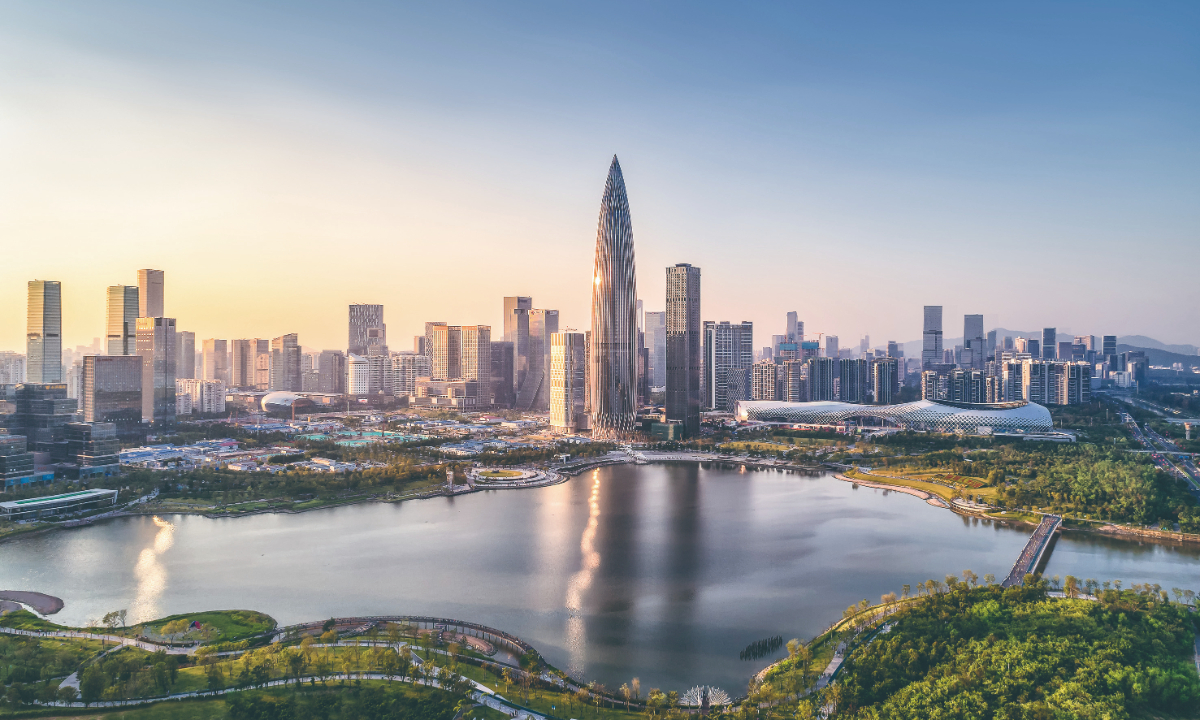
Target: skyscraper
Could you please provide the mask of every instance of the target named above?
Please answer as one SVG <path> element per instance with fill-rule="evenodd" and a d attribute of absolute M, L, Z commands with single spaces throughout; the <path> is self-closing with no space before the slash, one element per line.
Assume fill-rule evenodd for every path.
<path fill-rule="evenodd" d="M 636 408 L 637 338 L 635 259 L 629 208 L 624 181 L 618 161 L 614 154 L 607 178 L 599 214 L 592 289 L 591 368 L 589 374 L 593 437 L 604 439 L 615 439 L 632 433 Z"/>
<path fill-rule="evenodd" d="M 165 274 L 163 270 L 143 269 L 138 271 L 138 285 L 139 317 L 164 317 L 164 280 Z"/>
<path fill-rule="evenodd" d="M 515 350 L 515 343 L 508 341 L 492 341 L 491 346 L 492 370 L 492 404 L 500 408 L 512 408 L 515 402 L 514 378 L 515 368 L 514 354 Z"/>
<path fill-rule="evenodd" d="M 645 312 L 645 343 L 649 352 L 649 384 L 654 387 L 664 387 L 666 380 L 666 312 Z"/>
<path fill-rule="evenodd" d="M 461 326 L 460 335 L 460 374 L 457 379 L 478 381 L 480 405 L 488 405 L 492 387 L 491 376 L 492 367 L 491 348 L 491 327 L 487 325 Z"/>
<path fill-rule="evenodd" d="M 729 377 L 731 373 L 752 367 L 753 361 L 753 323 L 746 321 L 734 325 L 726 321 L 718 322 L 706 321 L 703 325 L 702 345 L 704 354 L 703 367 L 704 408 L 726 412 L 733 412 L 737 401 L 750 398 L 738 396 L 731 397 L 729 391 L 730 384 Z"/>
<path fill-rule="evenodd" d="M 136 320 L 140 315 L 138 287 L 118 285 L 107 287 L 106 344 L 106 354 L 111 355 L 136 355 Z"/>
<path fill-rule="evenodd" d="M 1041 343 L 1042 358 L 1048 360 L 1056 358 L 1057 344 L 1057 335 L 1056 328 L 1043 328 Z"/>
<path fill-rule="evenodd" d="M 543 410 L 548 409 L 550 376 L 549 370 L 551 343 L 551 336 L 559 330 L 559 314 L 558 310 L 534 309 L 529 312 L 527 354 L 528 361 L 526 377 L 518 395 L 518 407 L 522 409 Z"/>
<path fill-rule="evenodd" d="M 202 379 L 211 381 L 220 380 L 228 386 L 232 384 L 229 369 L 229 361 L 228 342 L 223 339 L 205 339 L 203 343 L 203 375 Z"/>
<path fill-rule="evenodd" d="M 301 351 L 298 341 L 298 334 L 293 333 L 275 338 L 270 341 L 270 372 L 269 389 L 273 391 L 278 390 L 296 392 L 302 390 L 301 369 Z"/>
<path fill-rule="evenodd" d="M 27 356 L 26 375 L 28 383 L 59 383 L 63 381 L 61 322 L 61 284 L 57 281 L 45 281 L 35 280 L 28 282 L 27 326 Z"/>
<path fill-rule="evenodd" d="M 835 335 L 826 335 L 825 338 L 826 347 L 825 352 L 826 357 L 834 358 L 835 359 L 839 357 L 839 338 Z"/>
<path fill-rule="evenodd" d="M 449 326 L 445 323 L 438 323 L 431 325 L 427 322 L 427 330 L 431 333 L 429 337 L 431 379 L 444 381 L 457 379 L 461 377 L 461 326 Z"/>
<path fill-rule="evenodd" d="M 702 371 L 700 304 L 700 268 L 684 263 L 666 268 L 666 330 L 667 334 L 666 361 L 666 418 L 683 423 L 687 434 L 692 437 L 699 433 L 702 398 L 701 377 Z"/>
<path fill-rule="evenodd" d="M 323 350 L 320 355 L 318 363 L 318 392 L 342 394 L 346 392 L 347 359 L 345 354 L 337 350 Z M 393 383 L 395 383 L 395 365 L 393 361 Z M 422 355 L 421 359 L 427 368 L 426 358 Z"/>
<path fill-rule="evenodd" d="M 922 343 L 922 366 L 926 368 L 942 362 L 943 349 L 942 326 L 942 306 L 924 306 L 924 317 Z"/>
<path fill-rule="evenodd" d="M 176 371 L 177 379 L 183 378 L 187 379 L 196 377 L 195 338 L 195 333 L 188 331 L 177 331 L 177 352 Z"/>
<path fill-rule="evenodd" d="M 794 311 L 788 311 L 786 318 L 785 331 L 786 341 L 790 343 L 798 343 L 803 342 L 804 336 L 804 322 L 798 320 L 798 313 Z"/>
<path fill-rule="evenodd" d="M 514 356 L 514 402 L 515 392 L 524 383 L 529 367 L 529 314 L 532 310 L 532 298 L 525 296 L 509 296 L 503 298 L 503 341 L 512 343 Z"/>
<path fill-rule="evenodd" d="M 365 356 L 371 354 L 386 354 L 386 350 L 380 350 L 387 347 L 386 334 L 386 327 L 384 323 L 384 306 L 377 304 L 350 304 L 349 311 L 348 353 Z M 370 353 L 369 348 L 376 348 L 375 353 Z"/>
<path fill-rule="evenodd" d="M 586 426 L 585 403 L 586 355 L 584 333 L 569 331 L 555 332 L 551 337 L 550 401 L 550 426 L 553 433 L 573 433 Z"/>
<path fill-rule="evenodd" d="M 983 369 L 987 354 L 983 315 L 964 315 L 964 366 L 976 369 Z M 966 350 L 970 350 L 969 359 Z"/>
<path fill-rule="evenodd" d="M 83 388 L 81 403 L 84 423 L 105 422 L 115 423 L 122 434 L 133 432 L 139 427 L 142 419 L 142 357 L 136 354 L 127 356 L 85 356 L 83 364 Z"/>
<path fill-rule="evenodd" d="M 176 319 L 159 317 L 140 317 L 137 322 L 137 350 L 142 359 L 142 419 L 146 422 L 171 424 L 175 421 Z"/>

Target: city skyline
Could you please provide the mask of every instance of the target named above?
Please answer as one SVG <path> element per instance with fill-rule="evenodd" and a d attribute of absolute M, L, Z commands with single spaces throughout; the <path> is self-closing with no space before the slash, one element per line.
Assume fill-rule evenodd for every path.
<path fill-rule="evenodd" d="M 341 347 L 346 304 L 363 301 L 388 306 L 393 335 L 413 336 L 428 317 L 499 327 L 495 297 L 531 294 L 573 326 L 586 326 L 594 166 L 617 151 L 637 182 L 642 290 L 647 310 L 662 310 L 663 268 L 682 261 L 706 268 L 707 319 L 745 318 L 769 334 L 780 332 L 780 310 L 797 310 L 812 333 L 909 341 L 920 337 L 910 307 L 955 300 L 946 317 L 982 312 L 994 326 L 1148 335 L 1169 343 L 1200 344 L 1200 330 L 1186 312 L 1200 291 L 1185 273 L 1196 262 L 1196 66 L 1182 60 L 1198 25 L 1194 11 L 1040 11 L 1043 24 L 1032 29 L 999 10 L 880 9 L 876 24 L 845 8 L 740 11 L 698 5 L 683 32 L 665 10 L 630 8 L 623 14 L 584 9 L 499 13 L 359 6 L 335 27 L 310 6 L 283 17 L 266 8 L 164 9 L 118 3 L 104 12 L 81 5 L 56 14 L 30 3 L 11 7 L 0 53 L 6 68 L 40 67 L 38 77 L 7 70 L 0 79 L 12 125 L 2 142 L 12 170 L 0 184 L 0 232 L 15 241 L 0 273 L 0 304 L 18 306 L 30 278 L 62 281 L 66 347 L 103 337 L 105 288 L 130 282 L 137 267 L 167 271 L 166 312 L 199 337 L 261 337 L 296 331 L 312 348 Z M 395 278 L 400 267 L 434 267 L 451 247 L 467 286 L 438 283 L 434 274 Z M 365 47 L 399 26 L 428 29 L 381 64 Z M 0 349 L 23 345 L 19 317 L 0 318 Z M 605 50 L 621 15 L 640 21 L 644 30 Z M 951 278 L 977 276 L 987 247 L 1005 247 L 985 262 L 996 283 L 960 283 Z M 604 121 L 613 83 L 623 86 L 621 124 Z M 848 267 L 854 257 L 883 257 L 887 262 Z M 328 37 L 327 45 L 295 44 L 309 35 Z M 1163 288 L 1167 303 L 1139 287 Z M 850 276 L 859 292 L 844 294 Z"/>

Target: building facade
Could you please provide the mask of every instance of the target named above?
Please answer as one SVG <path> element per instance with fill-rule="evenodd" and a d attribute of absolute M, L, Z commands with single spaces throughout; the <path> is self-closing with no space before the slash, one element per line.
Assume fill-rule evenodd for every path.
<path fill-rule="evenodd" d="M 551 337 L 550 410 L 550 426 L 553 433 L 572 434 L 587 427 L 587 418 L 585 410 L 586 354 L 584 333 L 569 331 L 555 332 Z"/>
<path fill-rule="evenodd" d="M 142 421 L 158 424 L 172 424 L 175 420 L 176 322 L 174 318 L 155 317 L 139 317 L 137 324 L 137 350 L 142 359 Z"/>
<path fill-rule="evenodd" d="M 136 320 L 140 316 L 139 289 L 135 286 L 118 285 L 107 287 L 106 328 L 106 354 L 111 355 L 136 355 Z"/>
<path fill-rule="evenodd" d="M 703 326 L 702 344 L 703 352 L 703 379 L 704 409 L 732 412 L 737 401 L 750 399 L 729 394 L 729 374 L 750 368 L 754 363 L 753 336 L 753 323 L 746 321 L 739 323 L 704 321 Z"/>
<path fill-rule="evenodd" d="M 666 304 L 667 362 L 665 407 L 667 420 L 681 423 L 689 437 L 699 434 L 701 408 L 703 402 L 702 377 L 702 332 L 700 316 L 701 274 L 700 268 L 684 263 L 666 268 Z"/>
<path fill-rule="evenodd" d="M 922 367 L 942 363 L 943 347 L 942 306 L 924 306 L 922 345 Z"/>
<path fill-rule="evenodd" d="M 123 438 L 137 436 L 142 420 L 142 369 L 143 357 L 139 355 L 105 356 L 85 356 L 83 360 L 83 389 L 81 395 L 81 406 L 84 423 L 112 423 Z"/>
<path fill-rule="evenodd" d="M 138 271 L 139 317 L 163 317 L 165 313 L 164 293 L 165 285 L 165 274 L 163 270 L 143 269 Z"/>
<path fill-rule="evenodd" d="M 616 439 L 630 435 L 634 429 L 637 388 L 637 332 L 634 242 L 625 184 L 618 160 L 615 155 L 609 169 L 599 213 L 592 288 L 590 357 L 589 380 L 593 438 Z"/>
<path fill-rule="evenodd" d="M 26 376 L 29 383 L 59 383 L 63 381 L 61 323 L 61 284 L 56 281 L 45 281 L 35 280 L 28 282 Z"/>
<path fill-rule="evenodd" d="M 348 353 L 365 356 L 372 354 L 387 354 L 386 327 L 384 323 L 384 306 L 380 304 L 350 304 L 348 314 Z M 371 353 L 371 348 L 376 348 L 375 352 Z"/>
<path fill-rule="evenodd" d="M 177 377 L 193 378 L 197 376 L 196 370 L 195 333 L 188 331 L 177 331 L 177 347 L 178 355 L 176 365 Z"/>
<path fill-rule="evenodd" d="M 666 382 L 666 312 L 645 312 L 645 343 L 649 353 L 649 384 L 653 387 L 664 387 Z"/>
<path fill-rule="evenodd" d="M 298 392 L 302 390 L 301 369 L 301 351 L 297 334 L 293 333 L 274 338 L 270 342 L 269 389 L 273 391 L 280 391 Z"/>

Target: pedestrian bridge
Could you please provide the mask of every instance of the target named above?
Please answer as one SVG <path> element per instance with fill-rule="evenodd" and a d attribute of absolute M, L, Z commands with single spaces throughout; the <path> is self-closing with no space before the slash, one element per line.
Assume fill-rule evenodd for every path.
<path fill-rule="evenodd" d="M 1034 571 L 1044 557 L 1051 539 L 1061 526 L 1062 517 L 1054 515 L 1045 515 L 1029 539 L 1007 577 L 1001 585 L 1006 588 L 1021 584 L 1025 575 Z"/>

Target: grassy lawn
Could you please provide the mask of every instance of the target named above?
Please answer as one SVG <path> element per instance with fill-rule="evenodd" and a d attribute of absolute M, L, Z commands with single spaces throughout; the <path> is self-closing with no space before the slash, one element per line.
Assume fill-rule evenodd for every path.
<path fill-rule="evenodd" d="M 755 441 L 738 441 L 726 443 L 719 445 L 717 449 L 723 452 L 741 452 L 748 451 L 785 452 L 794 449 L 794 447 L 786 444 Z"/>
<path fill-rule="evenodd" d="M 900 479 L 896 477 L 887 477 L 865 474 L 855 470 L 842 473 L 847 477 L 868 482 L 873 482 L 913 488 L 927 492 L 947 501 L 953 499 L 955 495 L 954 491 L 943 486 L 923 481 L 907 479 Z"/>
<path fill-rule="evenodd" d="M 519 471 L 505 470 L 491 470 L 480 472 L 479 475 L 483 477 L 494 478 L 508 478 L 521 476 L 523 473 Z"/>
<path fill-rule="evenodd" d="M 275 620 L 267 615 L 253 611 L 239 610 L 226 610 L 174 615 L 144 624 L 147 631 L 156 631 L 168 622 L 181 619 L 196 621 L 217 631 L 216 635 L 209 638 L 207 642 L 231 642 L 254 636 L 272 629 L 276 626 Z M 194 631 L 176 640 L 194 640 L 203 639 Z"/>
<path fill-rule="evenodd" d="M 527 703 L 521 695 L 521 689 L 515 682 L 506 689 L 501 679 L 490 671 L 467 663 L 461 663 L 458 668 L 458 673 L 470 679 L 489 687 L 508 700 L 534 710 L 565 718 L 597 718 L 601 720 L 633 720 L 637 718 L 645 718 L 646 714 L 621 709 L 597 708 L 592 703 L 583 708 L 577 701 L 563 693 L 532 689 Z"/>
<path fill-rule="evenodd" d="M 27 610 L 21 609 L 0 616 L 0 627 L 4 627 L 24 630 L 41 631 L 67 630 L 68 628 L 42 619 Z"/>

